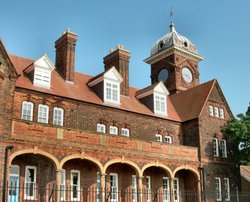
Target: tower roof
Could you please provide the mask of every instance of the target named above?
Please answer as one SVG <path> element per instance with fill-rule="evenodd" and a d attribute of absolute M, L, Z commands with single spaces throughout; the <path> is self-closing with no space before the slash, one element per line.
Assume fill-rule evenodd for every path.
<path fill-rule="evenodd" d="M 160 52 L 173 46 L 177 47 L 189 52 L 196 54 L 198 54 L 196 46 L 188 39 L 185 37 L 179 34 L 175 29 L 174 23 L 172 21 L 169 27 L 170 27 L 170 29 L 168 33 L 156 41 L 153 45 L 151 49 L 151 53 L 150 56 L 152 56 Z"/>

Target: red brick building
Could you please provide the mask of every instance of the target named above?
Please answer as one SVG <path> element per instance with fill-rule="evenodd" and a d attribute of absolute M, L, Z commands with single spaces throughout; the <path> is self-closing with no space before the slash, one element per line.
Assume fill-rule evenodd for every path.
<path fill-rule="evenodd" d="M 3 187 L 2 198 L 6 201 L 108 201 L 116 202 L 121 201 L 131 202 L 144 201 L 180 202 L 189 201 L 233 201 L 231 194 L 238 185 L 236 178 L 238 172 L 233 162 L 234 148 L 229 144 L 227 135 L 221 133 L 221 127 L 225 125 L 232 114 L 217 80 L 212 80 L 202 84 L 199 81 L 199 72 L 198 63 L 203 59 L 198 53 L 194 44 L 188 39 L 176 32 L 175 27 L 171 23 L 169 32 L 153 44 L 150 56 L 144 61 L 151 66 L 151 77 L 152 85 L 140 90 L 129 86 L 129 65 L 130 53 L 121 45 L 104 57 L 104 71 L 95 77 L 74 71 L 75 49 L 77 35 L 68 30 L 55 42 L 56 54 L 55 65 L 46 54 L 35 60 L 9 54 L 0 40 L 0 155 L 0 181 Z"/>

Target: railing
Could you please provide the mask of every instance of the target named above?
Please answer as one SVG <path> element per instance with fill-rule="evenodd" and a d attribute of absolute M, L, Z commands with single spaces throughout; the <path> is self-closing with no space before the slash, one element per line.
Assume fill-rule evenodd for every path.
<path fill-rule="evenodd" d="M 6 202 L 54 202 L 58 201 L 63 202 L 100 202 L 102 201 L 101 197 L 104 196 L 104 202 L 170 202 L 171 198 L 172 198 L 174 202 L 199 202 L 199 199 L 203 199 L 200 201 L 212 202 L 216 201 L 216 192 L 199 193 L 195 191 L 179 191 L 178 194 L 171 193 L 167 190 L 162 190 L 155 191 L 146 189 L 138 192 L 134 189 L 119 190 L 117 191 L 113 189 L 105 189 L 104 193 L 101 192 L 99 188 L 89 188 L 67 187 L 57 187 L 52 185 L 50 186 L 40 186 L 32 184 L 31 186 L 23 185 L 25 186 L 16 186 L 15 184 L 11 184 L 6 187 L 7 188 L 6 195 Z M 221 196 L 221 201 L 240 202 L 250 202 L 250 192 L 231 192 L 229 198 L 222 193 Z M 2 194 L 3 187 L 0 186 L 0 191 Z"/>

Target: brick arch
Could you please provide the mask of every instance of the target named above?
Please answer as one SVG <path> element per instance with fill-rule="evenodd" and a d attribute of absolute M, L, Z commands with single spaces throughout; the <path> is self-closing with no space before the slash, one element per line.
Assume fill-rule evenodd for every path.
<path fill-rule="evenodd" d="M 10 166 L 14 158 L 20 155 L 27 154 L 38 154 L 48 158 L 49 159 L 55 164 L 57 170 L 58 168 L 59 170 L 59 162 L 57 158 L 51 154 L 42 150 L 35 148 L 31 149 L 26 149 L 15 152 L 14 153 L 10 155 L 9 160 L 9 166 Z"/>
<path fill-rule="evenodd" d="M 103 172 L 104 173 L 106 173 L 107 168 L 111 165 L 117 163 L 127 164 L 128 165 L 132 167 L 135 171 L 138 176 L 140 172 L 140 170 L 139 166 L 135 163 L 131 161 L 124 158 L 116 158 L 118 159 L 113 159 L 107 162 L 104 167 Z"/>
<path fill-rule="evenodd" d="M 59 169 L 62 169 L 63 166 L 67 161 L 75 159 L 84 159 L 94 163 L 94 164 L 98 166 L 98 168 L 102 174 L 103 172 L 103 166 L 100 161 L 94 158 L 87 155 L 84 155 L 84 153 L 80 154 L 74 154 L 66 157 L 61 160 L 59 165 Z"/>
<path fill-rule="evenodd" d="M 173 178 L 175 176 L 178 171 L 183 170 L 187 170 L 191 172 L 196 176 L 197 180 L 200 180 L 200 176 L 198 171 L 193 168 L 189 166 L 183 165 L 184 166 L 180 166 L 176 168 L 175 169 L 173 173 Z"/>
<path fill-rule="evenodd" d="M 151 162 L 153 163 L 149 163 L 143 166 L 141 170 L 140 176 L 142 177 L 144 172 L 147 168 L 153 167 L 157 167 L 161 168 L 168 173 L 170 178 L 174 178 L 172 177 L 174 176 L 172 170 L 167 166 L 161 163 L 157 162 Z"/>

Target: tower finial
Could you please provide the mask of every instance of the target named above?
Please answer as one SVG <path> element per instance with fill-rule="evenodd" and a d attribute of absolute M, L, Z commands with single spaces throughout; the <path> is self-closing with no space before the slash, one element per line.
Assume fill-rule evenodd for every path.
<path fill-rule="evenodd" d="M 173 17 L 174 15 L 173 10 L 171 5 L 170 10 L 170 32 L 176 31 L 175 30 L 175 29 L 173 21 Z"/>
<path fill-rule="evenodd" d="M 173 19 L 172 21 L 173 17 L 174 13 L 173 15 L 172 5 L 170 8 L 170 20 L 172 23 Z"/>

